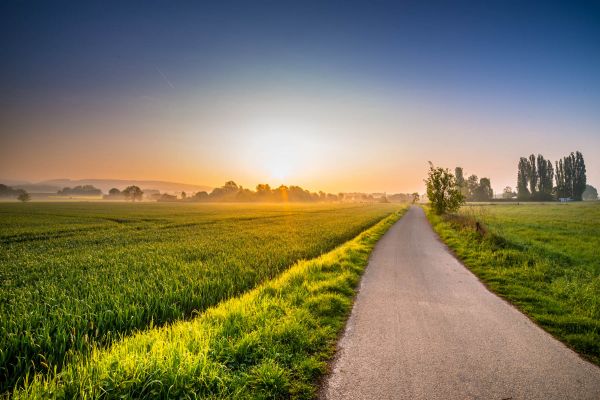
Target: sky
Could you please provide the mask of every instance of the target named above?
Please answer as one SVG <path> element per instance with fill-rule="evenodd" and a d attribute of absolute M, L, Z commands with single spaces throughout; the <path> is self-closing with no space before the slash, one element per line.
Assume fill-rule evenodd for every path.
<path fill-rule="evenodd" d="M 63 1 L 3 0 L 0 9 L 0 179 L 37 181 L 56 178 L 154 179 L 217 186 L 230 179 L 250 188 L 261 182 L 295 184 L 315 191 L 422 192 L 429 161 L 444 167 L 462 166 L 467 174 L 489 177 L 496 192 L 515 184 L 518 158 L 535 152 L 554 161 L 576 149 L 584 153 L 590 184 L 600 186 L 600 2 L 452 1 L 214 1 Z"/>

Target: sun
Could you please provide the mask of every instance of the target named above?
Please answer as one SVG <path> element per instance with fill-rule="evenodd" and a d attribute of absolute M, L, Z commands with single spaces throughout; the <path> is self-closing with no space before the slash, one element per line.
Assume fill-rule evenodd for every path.
<path fill-rule="evenodd" d="M 281 183 L 285 182 L 288 178 L 290 169 L 289 166 L 283 165 L 273 165 L 269 167 L 269 171 L 270 179 L 273 179 L 277 181 L 277 183 Z"/>
<path fill-rule="evenodd" d="M 265 118 L 246 123 L 240 130 L 242 139 L 238 140 L 236 144 L 241 151 L 238 161 L 243 168 L 257 181 L 267 183 L 271 185 L 298 185 L 319 179 L 324 169 L 324 163 L 328 162 L 335 151 L 325 139 L 321 127 L 317 124 L 294 118 Z"/>

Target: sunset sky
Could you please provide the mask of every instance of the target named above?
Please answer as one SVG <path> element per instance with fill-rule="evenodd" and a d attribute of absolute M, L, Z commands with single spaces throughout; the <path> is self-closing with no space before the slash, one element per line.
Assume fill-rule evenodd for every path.
<path fill-rule="evenodd" d="M 576 149 L 584 152 L 590 184 L 600 186 L 600 3 L 499 1 L 449 2 L 397 1 L 354 2 L 264 1 L 61 1 L 3 0 L 0 9 L 0 179 L 36 181 L 55 178 L 101 178 L 166 180 L 216 186 L 230 179 L 250 188 L 261 182 L 297 184 L 312 190 L 351 191 L 422 192 L 428 161 L 447 167 L 463 166 L 466 173 L 489 177 L 497 193 L 506 185 L 515 186 L 518 157 L 540 152 L 553 161 Z"/>

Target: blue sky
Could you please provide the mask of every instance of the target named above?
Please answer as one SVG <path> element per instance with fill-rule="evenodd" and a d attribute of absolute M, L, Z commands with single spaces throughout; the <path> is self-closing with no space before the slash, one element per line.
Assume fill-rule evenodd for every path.
<path fill-rule="evenodd" d="M 230 119 L 247 117 L 248 104 L 264 104 L 254 112 L 272 121 L 269 103 L 299 110 L 292 119 L 284 110 L 275 113 L 283 126 L 318 120 L 329 129 L 314 129 L 312 136 L 349 144 L 336 150 L 349 155 L 356 180 L 341 179 L 343 168 L 331 172 L 331 177 L 319 183 L 334 189 L 376 190 L 368 173 L 375 157 L 387 163 L 372 174 L 380 175 L 383 170 L 403 170 L 410 179 L 399 180 L 391 176 L 377 181 L 383 191 L 417 190 L 428 159 L 449 167 L 461 164 L 470 172 L 490 176 L 496 189 L 512 182 L 518 156 L 537 151 L 553 159 L 579 148 L 585 154 L 590 178 L 600 180 L 600 2 L 419 2 L 415 1 L 333 2 L 199 2 L 185 1 L 95 2 L 6 0 L 0 6 L 0 102 L 4 123 L 0 134 L 3 175 L 36 180 L 59 174 L 104 177 L 101 162 L 80 162 L 76 167 L 33 148 L 51 143 L 63 152 L 77 152 L 86 140 L 72 140 L 75 135 L 91 139 L 90 143 L 108 142 L 125 150 L 127 146 L 143 146 L 144 138 L 151 137 L 164 149 L 166 137 L 174 135 L 186 143 L 198 143 L 198 151 L 223 173 L 207 172 L 206 165 L 189 163 L 177 170 L 178 146 L 164 156 L 168 167 L 152 175 L 216 185 L 219 179 L 239 173 L 247 181 L 260 180 L 264 171 L 243 175 L 254 159 L 235 153 L 241 164 L 215 165 L 241 133 L 228 126 Z M 362 176 L 355 171 L 361 134 L 370 136 L 375 144 L 366 146 Z M 361 131 L 351 133 L 346 116 L 369 111 Z M 318 103 L 320 110 L 332 110 L 326 122 L 301 108 Z M 302 132 L 283 128 L 275 152 Z M 98 119 L 113 118 L 123 123 L 98 132 Z M 160 112 L 134 112 L 149 102 L 161 103 Z M 313 177 L 294 173 L 288 176 L 312 187 Z M 142 130 L 139 119 L 153 120 L 157 130 Z M 127 175 L 140 174 L 139 170 L 116 169 Z M 182 121 L 198 128 L 192 131 L 181 127 Z M 211 114 L 201 122 L 190 115 Z M 119 141 L 123 135 L 133 135 L 137 140 Z M 37 159 L 25 167 L 18 159 Z M 400 155 L 387 152 L 401 147 L 407 143 Z M 455 144 L 437 149 L 434 142 Z M 373 122 L 382 114 L 383 128 Z M 395 158 L 408 159 L 406 165 Z"/>

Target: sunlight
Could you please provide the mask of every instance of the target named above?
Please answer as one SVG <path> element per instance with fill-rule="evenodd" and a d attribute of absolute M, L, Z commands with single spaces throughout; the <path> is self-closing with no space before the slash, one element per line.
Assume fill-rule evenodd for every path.
<path fill-rule="evenodd" d="M 244 128 L 248 142 L 245 147 L 245 163 L 255 166 L 260 171 L 256 171 L 273 180 L 273 184 L 290 184 L 289 180 L 295 180 L 304 175 L 309 171 L 313 171 L 323 166 L 322 161 L 326 154 L 326 147 L 318 137 L 316 128 L 303 122 L 293 121 L 274 121 L 257 123 Z"/>

